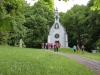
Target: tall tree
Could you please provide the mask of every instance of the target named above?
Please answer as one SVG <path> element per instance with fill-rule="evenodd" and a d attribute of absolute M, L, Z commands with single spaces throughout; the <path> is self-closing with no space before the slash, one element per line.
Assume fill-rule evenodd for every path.
<path fill-rule="evenodd" d="M 85 17 L 85 6 L 81 5 L 81 6 L 78 5 L 74 5 L 74 7 L 66 12 L 66 14 L 64 14 L 64 15 L 63 19 L 64 17 L 63 24 L 66 28 L 67 34 L 68 32 L 69 40 L 69 45 L 72 46 L 75 44 L 79 44 L 80 46 L 81 42 L 81 37 L 82 39 L 81 35 L 83 34 L 84 30 L 84 25 L 86 20 Z"/>
<path fill-rule="evenodd" d="M 63 16 L 64 20 L 61 20 L 63 24 L 66 28 L 67 33 L 68 31 L 69 41 L 69 45 L 70 47 L 74 45 L 72 44 L 77 44 L 77 42 L 85 45 L 86 46 L 86 50 L 91 51 L 91 50 L 96 48 L 99 47 L 100 47 L 99 45 L 100 43 L 99 44 L 100 38 L 100 33 L 99 35 L 100 31 L 99 32 L 100 28 L 100 23 L 99 18 L 100 20 L 100 14 L 98 14 L 98 10 L 93 11 L 89 8 L 91 8 L 92 5 L 93 7 L 93 1 L 95 0 L 91 0 L 87 5 L 88 6 L 80 6 L 76 5 L 71 9 L 66 12 Z"/>
<path fill-rule="evenodd" d="M 43 1 L 38 1 L 38 2 L 33 5 L 35 6 L 32 6 L 26 14 L 25 17 L 26 15 L 26 21 L 24 25 L 25 26 L 29 29 L 28 30 L 26 38 L 25 43 L 27 47 L 33 47 L 37 48 L 41 47 L 41 43 L 45 41 L 46 42 L 47 37 L 46 37 L 48 29 L 47 31 L 47 25 L 52 25 L 53 21 L 53 18 L 54 14 L 52 10 L 50 10 L 45 6 Z"/>
<path fill-rule="evenodd" d="M 24 33 L 25 29 L 22 24 L 25 22 L 24 12 L 26 8 L 27 3 L 23 0 L 7 0 L 4 4 L 5 9 L 7 12 L 7 14 L 10 14 L 12 19 L 12 22 L 11 20 L 10 24 L 12 28 L 10 32 L 9 33 L 8 40 L 8 44 L 14 46 L 14 45 L 18 45 L 18 42 L 21 37 L 22 39 L 25 33 L 25 31 Z"/>
<path fill-rule="evenodd" d="M 95 49 L 97 47 L 96 42 L 99 41 L 100 37 L 100 33 L 99 35 L 100 31 L 99 32 L 100 27 L 100 23 L 99 21 L 100 17 L 100 14 L 98 14 L 98 10 L 92 11 L 90 9 L 92 5 L 93 7 L 93 1 L 95 0 L 92 0 L 88 3 L 87 8 L 88 12 L 87 13 L 87 28 L 85 29 L 88 29 L 84 32 L 88 34 L 87 37 L 86 35 L 87 39 L 88 39 L 86 44 L 90 46 L 88 46 L 87 45 L 88 49 Z M 92 43 L 91 44 L 91 42 L 92 42 Z"/>

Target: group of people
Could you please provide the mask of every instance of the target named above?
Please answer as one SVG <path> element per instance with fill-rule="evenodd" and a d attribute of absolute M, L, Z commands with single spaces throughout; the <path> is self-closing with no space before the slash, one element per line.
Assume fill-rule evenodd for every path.
<path fill-rule="evenodd" d="M 82 54 L 84 54 L 84 52 L 85 46 L 83 44 L 80 49 L 79 45 L 76 46 L 76 45 L 73 46 L 74 54 L 76 51 L 79 52 L 77 51 L 81 49 L 82 50 Z"/>
<path fill-rule="evenodd" d="M 53 43 L 42 43 L 42 48 L 45 49 L 49 49 L 53 47 Z"/>
<path fill-rule="evenodd" d="M 58 51 L 59 46 L 60 48 L 60 43 L 56 42 L 57 43 L 52 44 L 54 43 L 42 43 L 42 47 L 43 49 L 47 49 L 54 48 L 54 51 Z"/>
<path fill-rule="evenodd" d="M 54 48 L 54 51 L 57 52 L 60 47 L 60 43 L 56 42 L 54 44 L 52 43 L 42 43 L 42 47 L 43 49 L 47 49 Z M 77 46 L 75 45 L 73 46 L 74 54 L 77 50 L 78 53 L 78 50 L 82 50 L 82 54 L 84 54 L 84 52 L 85 46 L 83 45 L 80 47 L 78 44 Z"/>

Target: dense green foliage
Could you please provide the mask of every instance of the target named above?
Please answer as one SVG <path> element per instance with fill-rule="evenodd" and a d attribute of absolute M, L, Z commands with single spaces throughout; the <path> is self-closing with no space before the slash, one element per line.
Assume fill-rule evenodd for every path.
<path fill-rule="evenodd" d="M 40 0 L 38 1 L 42 1 L 49 10 L 54 10 L 54 0 Z"/>
<path fill-rule="evenodd" d="M 78 6 L 80 5 L 74 5 L 74 7 L 69 10 L 65 13 L 61 13 L 60 16 L 61 14 L 61 21 L 60 19 L 61 23 L 65 26 L 63 27 L 66 27 L 66 30 L 68 34 L 69 38 L 69 45 L 71 48 L 74 44 L 78 45 L 77 44 L 81 46 L 83 44 L 85 45 L 86 49 L 86 50 L 91 51 L 93 49 L 97 49 L 97 47 L 100 47 L 100 42 L 98 42 L 100 38 L 100 33 L 99 35 L 100 31 L 100 20 L 99 22 L 100 18 L 100 15 L 97 10 L 94 11 L 90 10 L 91 6 L 93 6 L 93 0 L 92 0 L 86 5 L 88 6 L 82 6 L 84 5 Z"/>
<path fill-rule="evenodd" d="M 25 41 L 24 41 L 26 45 L 26 47 L 30 47 L 41 48 L 41 43 L 46 42 L 47 42 L 47 36 L 48 32 L 47 25 L 52 25 L 53 23 L 54 12 L 53 11 L 48 9 L 42 1 L 38 1 L 38 2 L 33 5 L 35 6 L 30 7 L 30 10 L 29 8 L 25 15 L 26 21 L 24 24 L 24 26 L 28 28 L 28 30 L 26 34 L 28 35 L 25 37 Z"/>
<path fill-rule="evenodd" d="M 1 30 L 4 31 L 11 29 L 11 26 L 9 22 L 11 22 L 11 17 L 8 13 L 7 15 L 7 11 L 5 9 L 5 1 L 4 0 L 0 0 L 0 32 Z"/>
<path fill-rule="evenodd" d="M 8 41 L 5 43 L 9 43 L 8 44 L 13 46 L 16 45 L 17 45 L 18 41 L 23 35 L 25 33 L 24 30 L 25 29 L 22 24 L 25 22 L 24 12 L 27 5 L 27 3 L 23 0 L 9 0 L 5 1 L 7 0 L 3 0 L 1 1 L 0 2 L 1 3 L 2 1 L 2 4 L 1 4 L 0 5 L 1 5 L 3 6 L 0 6 L 2 9 L 1 11 L 0 9 L 0 12 L 3 12 L 1 13 L 0 14 L 0 20 L 1 18 L 0 23 L 1 25 L 0 26 L 1 30 L 0 28 L 1 31 L 0 32 L 4 34 L 6 37 L 6 38 L 5 40 L 2 36 L 0 37 L 4 40 L 1 41 Z M 2 32 L 2 31 L 6 31 L 7 32 Z M 9 30 L 11 31 L 8 31 Z"/>
<path fill-rule="evenodd" d="M 90 69 L 83 65 L 73 60 L 63 56 L 56 54 L 51 53 L 47 51 L 40 49 L 36 49 L 22 48 L 16 47 L 4 46 L 0 46 L 0 74 L 5 75 L 74 75 L 72 74 L 77 75 L 98 75 Z"/>
<path fill-rule="evenodd" d="M 39 48 L 41 47 L 41 43 L 45 41 L 46 43 L 47 39 L 46 41 L 48 31 L 47 26 L 48 25 L 52 25 L 53 23 L 53 19 L 52 19 L 54 15 L 53 8 L 54 10 L 53 1 L 51 0 L 48 2 L 53 4 L 52 5 L 45 1 L 41 0 L 34 4 L 34 6 L 31 6 L 28 4 L 23 0 L 11 0 L 5 1 L 5 0 L 0 2 L 3 2 L 0 5 L 1 5 L 0 10 L 1 8 L 0 13 L 1 13 L 0 16 L 0 39 L 1 37 L 0 42 L 0 44 L 5 44 L 3 43 L 13 46 L 17 46 L 19 45 L 19 41 L 22 37 L 24 43 L 24 47 L 26 44 L 26 47 L 32 47 Z M 11 31 L 8 31 L 9 30 Z M 4 32 L 5 31 L 7 32 Z"/>
<path fill-rule="evenodd" d="M 24 43 L 24 47 L 28 47 L 41 48 L 41 43 L 46 42 L 47 42 L 47 38 L 48 32 L 49 30 L 47 26 L 52 26 L 54 21 L 54 6 L 53 1 L 55 0 L 40 0 L 36 2 L 32 7 L 23 0 L 0 0 L 0 44 L 7 44 L 13 46 L 18 46 L 20 38 L 22 38 Z M 69 10 L 65 13 L 61 12 L 60 15 L 60 20 L 61 24 L 65 27 L 68 34 L 69 47 L 72 47 L 75 43 L 76 45 L 78 44 L 81 46 L 83 43 L 85 46 L 87 51 L 91 51 L 93 49 L 98 49 L 96 48 L 100 47 L 100 15 L 98 9 L 93 11 L 92 12 L 91 8 L 94 4 L 94 1 L 97 5 L 99 4 L 95 1 L 99 1 L 97 0 L 90 0 L 88 4 L 86 6 L 82 5 L 75 5 Z"/>

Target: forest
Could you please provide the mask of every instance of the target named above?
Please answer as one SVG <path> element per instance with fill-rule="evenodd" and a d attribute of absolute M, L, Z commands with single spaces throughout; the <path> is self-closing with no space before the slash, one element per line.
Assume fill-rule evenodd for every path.
<path fill-rule="evenodd" d="M 54 8 L 54 1 L 52 0 L 38 0 L 33 6 L 29 6 L 31 5 L 26 2 L 28 1 L 22 0 L 0 0 L 0 45 L 6 45 L 15 46 L 19 46 L 19 40 L 22 39 L 23 39 L 24 43 L 23 46 L 29 48 L 41 48 L 41 43 L 46 42 L 47 42 L 47 37 L 49 29 L 53 24 L 54 22 L 54 13 L 55 15 Z M 86 50 L 90 52 L 91 50 L 100 48 L 100 1 L 98 0 L 90 0 L 86 6 L 82 5 L 75 5 L 69 10 L 64 13 L 65 12 L 59 12 L 60 18 L 60 23 L 63 25 L 67 32 L 68 36 L 69 47 L 73 47 L 74 44 L 77 44 L 81 46 L 83 43 L 85 46 Z"/>

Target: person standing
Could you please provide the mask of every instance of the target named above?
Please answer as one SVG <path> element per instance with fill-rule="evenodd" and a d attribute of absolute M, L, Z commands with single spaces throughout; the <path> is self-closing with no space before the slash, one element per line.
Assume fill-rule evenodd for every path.
<path fill-rule="evenodd" d="M 46 43 L 44 43 L 44 49 L 46 49 Z"/>
<path fill-rule="evenodd" d="M 80 51 L 80 48 L 78 44 L 77 47 L 77 53 L 78 51 L 79 49 Z"/>
<path fill-rule="evenodd" d="M 19 42 L 20 44 L 20 49 L 22 47 L 23 41 L 21 38 Z"/>
<path fill-rule="evenodd" d="M 48 43 L 46 43 L 46 49 L 48 49 Z"/>
<path fill-rule="evenodd" d="M 54 44 L 54 52 L 56 52 L 57 51 L 56 44 Z"/>
<path fill-rule="evenodd" d="M 76 51 L 76 46 L 74 44 L 73 48 L 75 54 Z"/>
<path fill-rule="evenodd" d="M 51 46 L 50 45 L 52 44 L 48 43 L 48 48 L 49 50 Z"/>
<path fill-rule="evenodd" d="M 51 48 L 53 48 L 53 43 L 51 43 Z"/>
<path fill-rule="evenodd" d="M 84 52 L 85 46 L 83 44 L 81 48 L 82 50 L 82 54 L 84 54 Z"/>
<path fill-rule="evenodd" d="M 58 41 L 56 44 L 56 48 L 58 52 L 59 45 Z"/>

